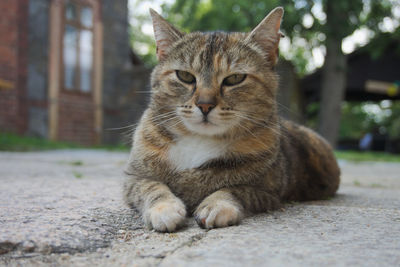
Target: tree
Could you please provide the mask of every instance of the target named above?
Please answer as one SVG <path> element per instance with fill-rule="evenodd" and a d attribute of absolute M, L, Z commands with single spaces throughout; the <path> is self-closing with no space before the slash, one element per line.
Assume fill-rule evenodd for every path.
<path fill-rule="evenodd" d="M 324 5 L 327 21 L 323 28 L 326 38 L 325 44 L 326 50 L 325 62 L 323 67 L 321 91 L 321 106 L 319 114 L 319 124 L 318 131 L 323 136 L 335 147 L 339 131 L 341 112 L 341 105 L 344 95 L 346 87 L 346 78 L 347 64 L 346 57 L 342 50 L 342 40 L 363 25 L 369 25 L 371 29 L 378 31 L 377 27 L 379 20 L 390 14 L 390 6 L 388 1 L 372 1 L 368 2 L 360 0 L 344 1 L 334 1 L 324 0 Z"/>

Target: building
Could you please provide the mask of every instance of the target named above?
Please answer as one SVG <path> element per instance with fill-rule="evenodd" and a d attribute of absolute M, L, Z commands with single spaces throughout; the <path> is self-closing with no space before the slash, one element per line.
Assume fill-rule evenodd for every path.
<path fill-rule="evenodd" d="M 387 100 L 396 101 L 400 101 L 400 31 L 399 29 L 392 33 L 382 33 L 370 41 L 367 45 L 356 50 L 347 56 L 346 84 L 344 100 L 350 102 L 369 102 Z M 322 68 L 303 78 L 300 83 L 301 92 L 303 96 L 303 106 L 320 101 L 321 94 Z M 374 129 L 372 132 L 374 136 L 372 146 L 372 150 L 400 153 L 400 135 L 392 133 L 392 137 L 386 134 L 379 133 L 379 129 Z M 338 149 L 352 149 L 354 150 L 359 148 L 359 140 L 348 138 L 339 140 Z M 396 125 L 400 122 L 396 121 L 392 124 Z"/>
<path fill-rule="evenodd" d="M 384 33 L 375 38 L 367 45 L 353 52 L 347 56 L 347 69 L 345 101 L 369 101 L 392 100 L 400 100 L 400 39 L 396 38 L 394 34 L 390 33 Z M 321 90 L 322 68 L 303 78 L 301 82 L 301 88 L 306 100 L 306 104 L 319 101 Z M 400 36 L 400 30 L 396 33 Z"/>
<path fill-rule="evenodd" d="M 112 1 L 108 0 L 1 0 L 0 5 L 0 131 L 12 132 L 56 140 L 73 142 L 88 145 L 100 143 L 115 143 L 120 141 L 120 134 L 107 129 L 124 126 L 135 121 L 140 114 L 144 104 L 143 98 L 135 94 L 135 90 L 143 90 L 149 71 L 141 66 L 132 66 L 132 53 L 129 45 L 127 0 Z"/>

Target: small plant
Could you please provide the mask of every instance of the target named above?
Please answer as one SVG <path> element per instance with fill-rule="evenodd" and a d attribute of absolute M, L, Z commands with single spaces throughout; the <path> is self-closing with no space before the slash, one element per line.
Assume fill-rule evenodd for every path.
<path fill-rule="evenodd" d="M 73 166 L 82 166 L 83 165 L 83 161 L 79 160 L 75 161 L 71 161 L 69 164 Z"/>
<path fill-rule="evenodd" d="M 75 177 L 75 178 L 79 179 L 83 178 L 83 174 L 79 172 L 74 171 L 73 174 Z"/>

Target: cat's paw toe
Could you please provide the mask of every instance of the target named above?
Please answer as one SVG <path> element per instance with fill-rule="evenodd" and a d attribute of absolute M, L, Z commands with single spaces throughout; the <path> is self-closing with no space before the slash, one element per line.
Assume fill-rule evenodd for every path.
<path fill-rule="evenodd" d="M 195 218 L 200 227 L 210 229 L 212 228 L 225 227 L 238 224 L 243 216 L 240 207 L 228 201 L 221 200 L 209 205 L 200 206 L 195 213 Z"/>
<path fill-rule="evenodd" d="M 150 208 L 145 216 L 145 222 L 148 227 L 160 232 L 172 232 L 176 230 L 185 223 L 186 211 L 184 204 L 179 200 L 173 201 L 163 201 L 156 204 L 151 208 Z"/>

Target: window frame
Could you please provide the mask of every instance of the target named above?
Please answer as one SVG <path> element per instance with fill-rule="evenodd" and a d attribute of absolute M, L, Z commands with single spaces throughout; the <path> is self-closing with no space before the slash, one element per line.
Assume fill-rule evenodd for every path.
<path fill-rule="evenodd" d="M 62 92 L 87 96 L 91 96 L 93 94 L 94 86 L 94 82 L 95 44 L 95 8 L 91 1 L 85 0 L 65 0 L 62 6 L 62 13 L 61 44 L 61 54 L 60 52 L 61 60 L 60 85 Z M 77 63 L 74 70 L 76 74 L 73 81 L 74 87 L 72 88 L 67 88 L 65 85 L 65 75 L 64 52 L 64 38 L 66 25 L 71 25 L 77 29 L 77 42 L 78 44 L 76 50 L 76 61 Z M 81 78 L 80 67 L 81 60 L 80 59 L 80 45 L 81 31 L 83 30 L 87 30 L 91 31 L 92 35 L 92 64 L 90 72 L 90 90 L 86 92 L 80 88 L 80 82 Z M 88 27 L 84 26 L 80 21 L 81 9 L 84 7 L 90 7 L 92 11 L 92 26 Z M 68 2 L 72 2 L 77 8 L 77 17 L 73 20 L 68 20 L 66 16 L 66 9 Z"/>

